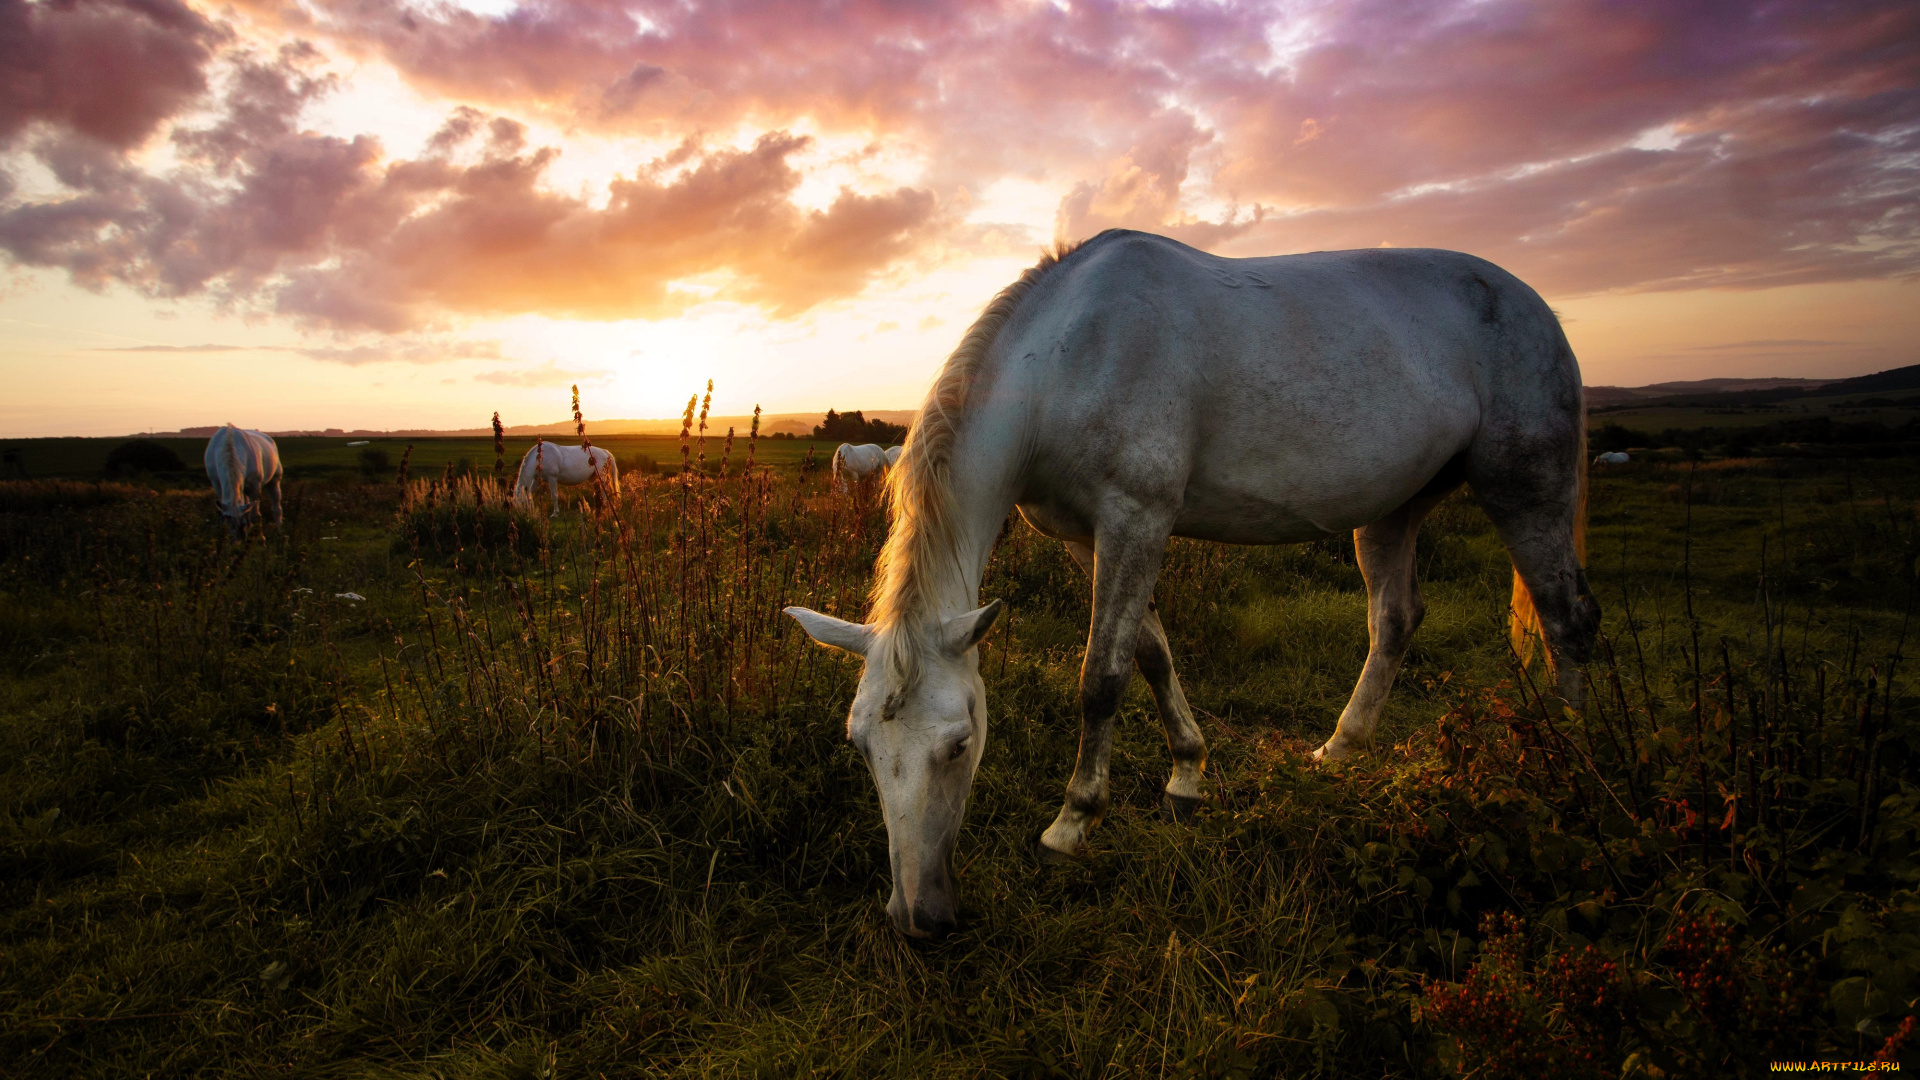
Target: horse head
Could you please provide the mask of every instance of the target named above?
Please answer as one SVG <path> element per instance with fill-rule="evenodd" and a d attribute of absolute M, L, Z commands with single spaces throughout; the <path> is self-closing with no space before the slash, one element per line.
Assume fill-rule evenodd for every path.
<path fill-rule="evenodd" d="M 820 644 L 860 655 L 866 660 L 848 720 L 847 737 L 865 759 L 878 791 L 888 835 L 893 888 L 886 910 L 897 931 L 911 938 L 940 938 L 957 926 L 957 906 L 951 859 L 965 812 L 968 793 L 987 738 L 987 712 L 976 647 L 1005 604 L 997 600 L 983 608 L 917 629 L 906 626 L 881 631 L 798 607 L 784 609 Z M 907 642 L 889 640 L 890 634 L 924 633 L 915 676 L 903 681 L 892 655 Z"/>
<path fill-rule="evenodd" d="M 252 520 L 258 512 L 258 504 L 249 500 L 231 504 L 223 501 L 218 505 L 221 515 L 231 537 L 237 540 L 243 536 Z"/>

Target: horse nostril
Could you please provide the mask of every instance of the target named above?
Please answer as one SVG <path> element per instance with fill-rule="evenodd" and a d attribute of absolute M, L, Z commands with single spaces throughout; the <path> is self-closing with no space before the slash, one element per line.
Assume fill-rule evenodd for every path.
<path fill-rule="evenodd" d="M 912 910 L 912 920 L 914 935 L 931 939 L 939 939 L 947 937 L 957 929 L 957 920 L 949 907 L 945 904 L 932 908 L 922 905 L 916 905 Z"/>

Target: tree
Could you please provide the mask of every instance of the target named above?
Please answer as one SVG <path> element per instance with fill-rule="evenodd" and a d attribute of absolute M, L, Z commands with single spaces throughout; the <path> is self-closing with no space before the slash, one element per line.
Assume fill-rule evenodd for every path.
<path fill-rule="evenodd" d="M 823 442 L 876 443 L 884 446 L 902 442 L 908 429 L 904 426 L 890 423 L 877 419 L 867 420 L 860 409 L 840 414 L 829 409 L 822 423 L 814 427 L 812 434 L 814 440 Z"/>
<path fill-rule="evenodd" d="M 186 466 L 172 449 L 151 440 L 134 440 L 115 447 L 108 455 L 104 471 L 109 476 L 137 473 L 183 472 Z"/>

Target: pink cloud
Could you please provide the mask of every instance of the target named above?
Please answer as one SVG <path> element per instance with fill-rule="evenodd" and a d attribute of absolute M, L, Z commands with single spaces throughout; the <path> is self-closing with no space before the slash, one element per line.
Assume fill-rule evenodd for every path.
<path fill-rule="evenodd" d="M 0 0 L 0 146 L 36 121 L 68 129 L 119 148 L 138 143 L 207 87 L 203 69 L 226 34 L 179 0 L 72 0 L 29 3 L 24 0 Z"/>
<path fill-rule="evenodd" d="M 542 184 L 556 150 L 527 148 L 522 125 L 457 109 L 423 158 L 387 162 L 373 138 L 342 139 L 297 129 L 298 111 L 328 85 L 303 73 L 311 51 L 294 47 L 271 62 L 242 61 L 224 119 L 211 128 L 175 132 L 175 144 L 197 171 L 167 179 L 144 174 L 93 141 L 70 136 L 42 141 L 35 152 L 75 194 L 0 208 L 0 247 L 20 263 L 63 268 L 84 285 L 127 284 L 160 298 L 212 292 L 240 306 L 268 309 L 314 327 L 395 332 L 426 326 L 445 314 L 545 313 L 603 319 L 668 314 L 692 301 L 668 285 L 703 273 L 732 275 L 724 293 L 787 315 L 860 290 L 870 276 L 909 251 L 938 216 L 932 194 L 908 187 L 872 196 L 843 191 L 824 211 L 802 211 L 790 199 L 801 178 L 788 161 L 808 139 L 771 131 L 746 150 L 704 148 L 693 142 L 612 182 L 604 209 Z M 447 155 L 485 130 L 478 162 L 458 165 Z"/>
<path fill-rule="evenodd" d="M 1386 244 L 1454 247 L 1489 256 L 1550 292 L 1768 285 L 1913 274 L 1920 254 L 1920 7 L 1891 0 L 1822 5 L 1356 0 L 1310 3 L 976 3 L 690 4 L 660 0 L 536 0 L 500 18 L 398 0 L 241 0 L 248 19 L 310 39 L 270 60 L 244 59 L 221 122 L 173 136 L 189 169 L 164 178 L 133 168 L 118 150 L 154 131 L 198 93 L 223 31 L 170 0 L 77 0 L 64 6 L 0 0 L 0 25 L 26 25 L 37 41 L 142 42 L 103 114 L 59 48 L 20 78 L 0 77 L 0 137 L 39 125 L 33 151 L 70 191 L 55 200 L 0 196 L 0 247 L 19 263 L 63 268 L 84 285 L 121 281 L 160 297 L 207 292 L 314 325 L 391 331 L 429 325 L 450 315 L 537 312 L 592 318 L 671 314 L 690 301 L 674 285 L 699 276 L 736 298 L 787 316 L 859 291 L 887 268 L 969 238 L 955 211 L 1003 177 L 1039 179 L 1062 193 L 1052 227 L 1066 237 L 1115 226 L 1151 229 L 1233 255 Z M 328 89 L 317 55 L 380 57 L 451 108 L 448 125 L 418 159 L 386 160 L 377 141 L 299 131 L 300 108 Z M 818 211 L 797 207 L 803 125 L 905 143 L 928 162 L 923 181 L 889 191 L 844 191 Z M 612 181 L 603 206 L 546 185 L 553 150 L 529 146 L 515 115 L 575 128 L 682 138 L 681 149 Z M 761 131 L 747 148 L 708 146 L 700 131 Z"/>
<path fill-rule="evenodd" d="M 877 128 L 928 148 L 935 190 L 979 190 L 1002 175 L 1044 175 L 1065 183 L 1055 229 L 1071 237 L 1115 225 L 1156 229 L 1201 245 L 1261 254 L 1309 247 L 1444 243 L 1515 261 L 1514 269 L 1562 289 L 1762 284 L 1910 272 L 1915 253 L 1913 137 L 1920 110 L 1920 8 L 1895 0 L 1818 5 L 1502 0 L 1341 0 L 1309 5 L 1182 3 L 1169 6 L 848 2 L 806 9 L 772 3 L 538 2 L 495 20 L 444 7 L 428 18 L 391 0 L 322 0 L 339 42 L 384 56 L 422 85 L 449 95 L 625 131 L 813 119 L 832 126 Z M 1681 144 L 1666 153 L 1632 150 L 1643 134 L 1665 127 Z M 1211 195 L 1212 214 L 1191 211 L 1194 195 Z M 1291 35 L 1299 45 L 1283 54 L 1268 43 Z"/>

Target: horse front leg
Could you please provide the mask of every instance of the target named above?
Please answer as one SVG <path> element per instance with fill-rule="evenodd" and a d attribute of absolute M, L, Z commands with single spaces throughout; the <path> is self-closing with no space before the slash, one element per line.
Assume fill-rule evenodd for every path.
<path fill-rule="evenodd" d="M 1121 528 L 1096 534 L 1093 614 L 1081 681 L 1082 729 L 1077 760 L 1060 813 L 1041 837 L 1036 854 L 1045 862 L 1060 862 L 1085 854 L 1088 834 L 1102 819 L 1109 803 L 1108 780 L 1114 718 L 1132 673 L 1136 644 L 1151 604 L 1151 596 L 1170 529 L 1142 514 L 1114 516 L 1128 523 Z"/>
<path fill-rule="evenodd" d="M 1163 805 L 1168 816 L 1177 821 L 1189 821 L 1201 798 L 1201 779 L 1207 759 L 1207 747 L 1174 671 L 1171 649 L 1155 604 L 1149 600 L 1146 613 L 1139 624 L 1133 655 L 1136 666 L 1149 684 L 1166 737 L 1173 765 L 1171 775 L 1164 789 Z M 1076 541 L 1064 542 L 1071 557 L 1091 579 L 1096 571 L 1093 547 Z"/>

